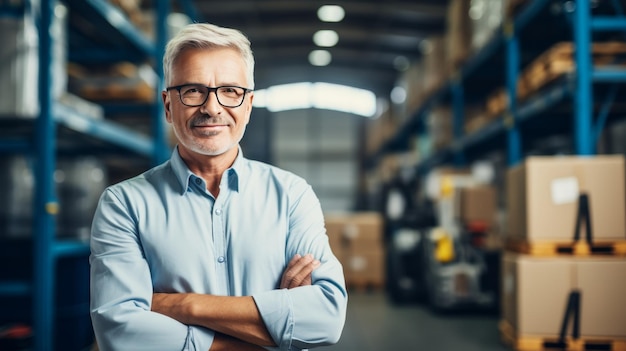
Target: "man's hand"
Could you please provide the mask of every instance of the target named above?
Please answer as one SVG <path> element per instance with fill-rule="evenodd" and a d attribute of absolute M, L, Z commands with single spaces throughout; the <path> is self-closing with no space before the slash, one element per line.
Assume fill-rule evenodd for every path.
<path fill-rule="evenodd" d="M 285 288 L 289 289 L 301 286 L 311 285 L 312 283 L 311 273 L 320 266 L 320 261 L 314 259 L 313 255 L 309 254 L 302 256 L 296 254 L 291 260 L 283 273 L 280 285 L 281 290 Z"/>

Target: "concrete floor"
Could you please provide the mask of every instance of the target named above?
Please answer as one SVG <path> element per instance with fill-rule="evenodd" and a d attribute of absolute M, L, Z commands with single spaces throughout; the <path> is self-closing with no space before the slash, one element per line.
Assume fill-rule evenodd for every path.
<path fill-rule="evenodd" d="M 498 316 L 494 314 L 472 313 L 437 313 L 432 311 L 426 306 L 419 304 L 395 306 L 390 303 L 383 292 L 350 292 L 346 324 L 340 342 L 336 345 L 315 349 L 325 351 L 383 351 L 390 350 L 411 351 L 415 350 L 440 351 L 512 351 L 500 342 L 499 333 L 497 328 Z"/>

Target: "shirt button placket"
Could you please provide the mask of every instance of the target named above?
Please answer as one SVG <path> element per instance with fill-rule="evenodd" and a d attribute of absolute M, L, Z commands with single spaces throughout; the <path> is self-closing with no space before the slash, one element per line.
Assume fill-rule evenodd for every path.
<path fill-rule="evenodd" d="M 223 255 L 221 255 L 217 258 L 217 262 L 221 264 L 222 263 L 224 263 L 226 259 L 225 258 Z M 219 209 L 215 209 L 215 212 L 214 212 L 216 216 L 221 216 L 222 212 L 222 210 L 218 208 Z"/>

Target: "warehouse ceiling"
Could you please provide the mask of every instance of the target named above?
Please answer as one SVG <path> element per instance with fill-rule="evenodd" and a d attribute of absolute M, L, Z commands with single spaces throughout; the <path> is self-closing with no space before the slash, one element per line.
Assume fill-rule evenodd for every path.
<path fill-rule="evenodd" d="M 400 72 L 411 62 L 419 58 L 423 40 L 433 35 L 442 34 L 445 27 L 447 0 L 361 0 L 329 2 L 314 0 L 240 0 L 216 1 L 212 0 L 192 0 L 196 12 L 195 19 L 241 30 L 250 38 L 256 59 L 256 89 L 262 89 L 274 85 L 305 81 L 342 84 L 370 90 L 381 96 L 388 96 Z M 329 4 L 341 6 L 346 14 L 340 22 L 322 22 L 317 15 L 319 7 Z M 336 46 L 326 48 L 318 47 L 312 39 L 318 30 L 333 30 L 339 35 Z M 309 61 L 309 53 L 319 49 L 326 49 L 331 55 L 331 62 L 326 66 L 313 66 Z"/>

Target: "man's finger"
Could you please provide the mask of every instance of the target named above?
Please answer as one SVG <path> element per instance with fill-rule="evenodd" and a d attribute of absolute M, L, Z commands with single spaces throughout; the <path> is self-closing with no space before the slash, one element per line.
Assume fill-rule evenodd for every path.
<path fill-rule="evenodd" d="M 313 256 L 309 254 L 305 255 L 306 256 L 295 255 L 292 259 L 283 273 L 280 288 L 288 288 L 291 286 L 291 282 L 302 269 L 304 267 L 312 261 L 313 261 Z"/>
<path fill-rule="evenodd" d="M 319 261 L 315 260 L 311 253 L 301 257 L 297 255 L 291 260 L 284 272 L 281 281 L 280 288 L 291 288 L 303 285 L 307 285 L 307 276 L 310 286 L 310 275 L 313 270 L 319 266 Z"/>

